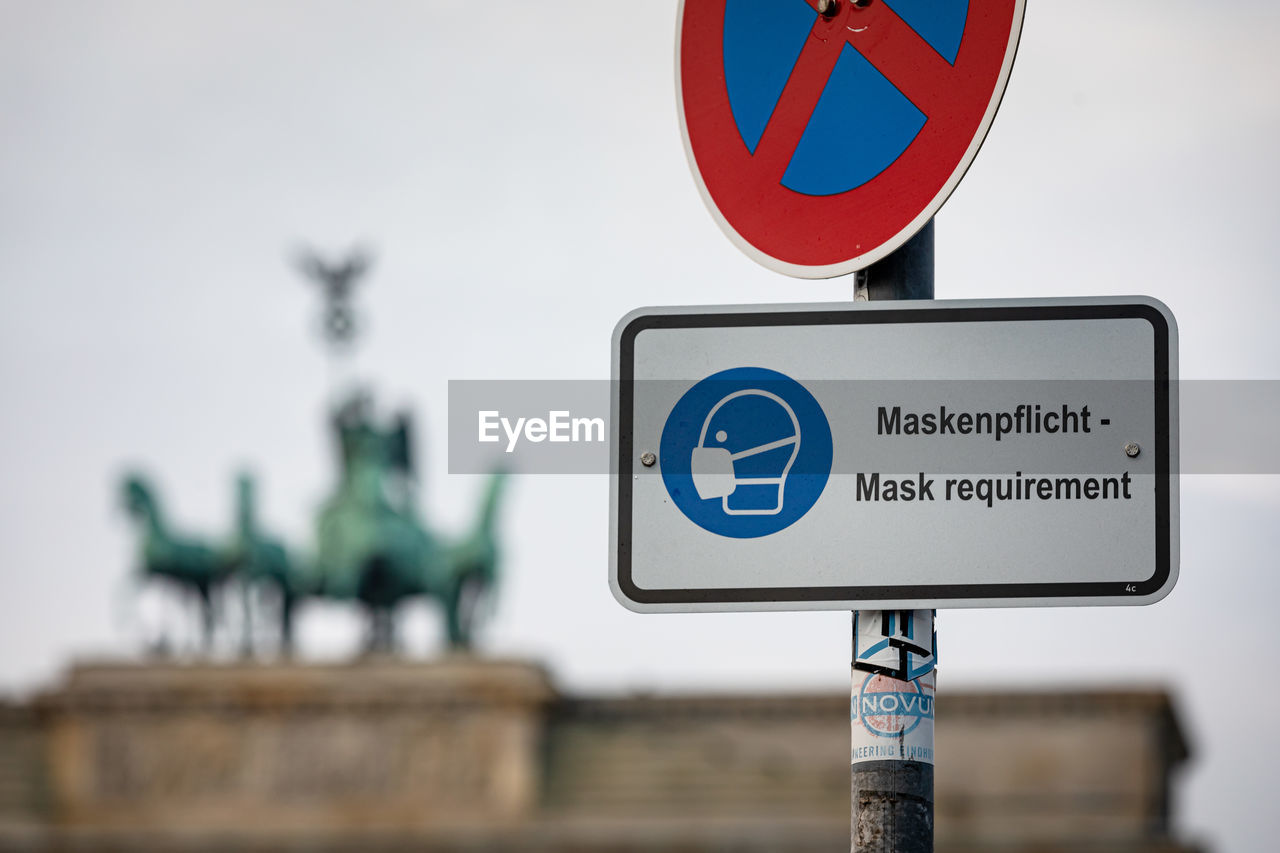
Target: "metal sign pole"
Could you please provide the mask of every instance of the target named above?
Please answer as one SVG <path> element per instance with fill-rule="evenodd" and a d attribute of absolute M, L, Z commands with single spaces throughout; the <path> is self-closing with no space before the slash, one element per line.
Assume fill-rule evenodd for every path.
<path fill-rule="evenodd" d="M 934 773 L 933 739 L 936 636 L 933 610 L 854 611 L 851 704 L 851 851 L 858 853 L 933 853 Z M 854 274 L 855 301 L 934 298 L 934 224 L 931 219 L 911 240 L 883 260 Z"/>

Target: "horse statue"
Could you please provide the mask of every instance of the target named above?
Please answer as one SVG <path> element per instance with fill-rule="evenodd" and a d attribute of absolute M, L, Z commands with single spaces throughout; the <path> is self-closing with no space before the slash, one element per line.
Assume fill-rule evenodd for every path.
<path fill-rule="evenodd" d="M 472 644 L 479 604 L 485 595 L 491 595 L 496 586 L 500 553 L 495 530 L 498 510 L 506 480 L 504 472 L 491 474 L 483 495 L 477 519 L 471 531 L 460 540 L 448 546 L 442 563 L 445 571 L 430 585 L 445 608 L 447 637 L 452 647 L 467 650 Z"/>
<path fill-rule="evenodd" d="M 160 579 L 196 599 L 200 607 L 203 644 L 207 652 L 212 646 L 215 623 L 214 592 L 227 581 L 233 570 L 232 562 L 226 553 L 201 540 L 176 534 L 168 527 L 152 488 L 142 475 L 130 474 L 123 482 L 122 491 L 125 508 L 140 528 L 142 538 L 139 550 L 140 574 L 145 578 Z"/>
<path fill-rule="evenodd" d="M 303 593 L 303 570 L 290 555 L 282 543 L 264 533 L 258 523 L 256 508 L 256 483 L 249 473 L 240 473 L 236 485 L 236 527 L 233 541 L 228 550 L 233 572 L 240 581 L 245 634 L 241 650 L 247 655 L 253 652 L 251 600 L 254 592 L 264 588 L 273 590 L 279 617 L 279 648 L 284 657 L 291 655 L 293 650 L 294 612 Z"/>
<path fill-rule="evenodd" d="M 505 477 L 495 473 L 487 484 L 474 525 L 456 540 L 431 531 L 421 518 L 416 502 L 416 479 L 409 417 L 402 412 L 387 423 L 375 416 L 369 395 L 358 391 L 337 405 L 330 422 L 336 441 L 339 462 L 336 488 L 317 513 L 315 552 L 305 560 L 265 533 L 258 521 L 254 480 L 242 474 L 236 484 L 236 524 L 227 542 L 218 548 L 199 540 L 175 536 L 167 529 L 149 485 L 135 474 L 124 481 L 125 502 L 142 529 L 140 548 L 144 578 L 161 578 L 194 595 L 200 603 L 205 647 L 211 648 L 219 614 L 214 595 L 226 587 L 240 592 L 243 617 L 242 655 L 254 653 L 255 601 L 269 599 L 279 614 L 279 647 L 286 656 L 292 651 L 296 610 L 311 598 L 357 601 L 370 614 L 366 650 L 383 654 L 395 649 L 395 616 L 401 603 L 416 598 L 434 598 L 444 609 L 446 641 L 452 649 L 469 649 L 474 641 L 479 602 L 496 587 L 499 557 L 496 522 Z M 357 335 L 353 298 L 355 287 L 371 266 L 371 256 L 357 249 L 340 262 L 326 261 L 309 249 L 296 257 L 300 271 L 319 286 L 325 299 L 324 338 L 333 357 L 348 355 Z"/>
<path fill-rule="evenodd" d="M 455 544 L 429 530 L 421 521 L 416 504 L 415 477 L 408 416 L 400 413 L 387 428 L 378 424 L 366 397 L 357 394 L 339 407 L 332 422 L 339 446 L 340 474 L 335 494 L 323 505 L 317 519 L 316 594 L 333 598 L 358 600 L 370 613 L 369 652 L 390 653 L 395 647 L 395 611 L 402 602 L 415 597 L 431 597 L 444 607 L 448 644 L 458 650 L 472 647 L 476 602 L 496 581 L 498 552 L 494 530 L 503 475 L 492 477 L 474 528 Z"/>
<path fill-rule="evenodd" d="M 315 553 L 310 560 L 301 559 L 262 529 L 257 517 L 255 481 L 246 474 L 239 475 L 236 486 L 236 521 L 233 533 L 218 547 L 193 538 L 175 536 L 166 526 L 150 486 L 137 474 L 125 478 L 125 502 L 142 529 L 141 558 L 145 578 L 161 578 L 194 595 L 200 603 L 205 649 L 212 646 L 218 616 L 214 592 L 238 585 L 243 617 L 242 655 L 253 654 L 253 603 L 267 591 L 278 616 L 280 651 L 285 655 L 292 653 L 296 612 L 307 600 L 318 598 L 359 602 L 370 614 L 366 651 L 385 654 L 396 650 L 396 613 L 401 604 L 414 598 L 434 598 L 444 610 L 445 638 L 450 649 L 469 650 L 474 642 L 479 603 L 497 584 L 499 556 L 496 527 L 505 475 L 493 474 L 484 491 L 475 523 L 457 540 L 431 531 L 420 518 L 416 502 L 410 419 L 401 413 L 387 425 L 375 418 L 368 397 L 358 393 L 338 407 L 331 421 L 338 445 L 339 475 L 334 493 L 322 505 L 317 516 Z"/>

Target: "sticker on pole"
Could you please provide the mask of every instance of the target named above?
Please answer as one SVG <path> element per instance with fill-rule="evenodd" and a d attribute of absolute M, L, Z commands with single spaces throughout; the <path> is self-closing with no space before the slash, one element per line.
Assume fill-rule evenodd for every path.
<path fill-rule="evenodd" d="M 934 703 L 936 687 L 935 675 L 931 673 L 914 681 L 902 681 L 886 675 L 855 673 L 851 699 L 851 763 L 892 760 L 934 763 Z"/>
<path fill-rule="evenodd" d="M 677 87 L 684 144 L 703 198 L 722 229 L 748 256 L 776 271 L 803 278 L 831 277 L 863 268 L 899 248 L 935 214 L 962 178 L 990 127 L 1011 71 L 1026 0 L 749 0 L 683 0 L 678 31 Z"/>

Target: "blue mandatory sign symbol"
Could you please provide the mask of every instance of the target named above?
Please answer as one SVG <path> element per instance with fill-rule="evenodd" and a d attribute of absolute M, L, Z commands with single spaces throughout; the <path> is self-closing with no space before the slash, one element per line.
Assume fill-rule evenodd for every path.
<path fill-rule="evenodd" d="M 711 533 L 734 538 L 753 538 L 771 535 L 795 523 L 811 509 L 822 493 L 832 468 L 833 444 L 828 420 L 814 396 L 798 382 L 781 373 L 758 367 L 739 367 L 713 374 L 690 388 L 674 406 L 664 426 L 659 447 L 663 482 L 673 502 L 691 521 Z"/>

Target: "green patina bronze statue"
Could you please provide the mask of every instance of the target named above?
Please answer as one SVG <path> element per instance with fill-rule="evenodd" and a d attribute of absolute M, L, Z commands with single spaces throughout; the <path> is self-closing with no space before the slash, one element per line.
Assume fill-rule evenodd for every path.
<path fill-rule="evenodd" d="M 171 584 L 194 597 L 200 606 L 202 629 L 206 646 L 210 645 L 215 623 L 214 594 L 230 575 L 232 568 L 229 556 L 203 541 L 175 534 L 165 520 L 152 489 L 142 476 L 130 475 L 123 482 L 123 496 L 126 510 L 139 524 L 142 536 L 140 547 L 141 574 L 147 579 L 158 579 Z"/>
<path fill-rule="evenodd" d="M 253 601 L 267 599 L 276 610 L 281 652 L 292 652 L 295 609 L 311 597 L 360 602 L 370 615 L 367 650 L 384 653 L 395 649 L 395 613 L 401 603 L 426 596 L 443 606 L 448 645 L 458 650 L 472 647 L 478 603 L 496 586 L 499 557 L 496 516 L 505 478 L 500 472 L 489 479 L 473 527 L 459 538 L 447 538 L 431 531 L 422 521 L 415 499 L 415 478 L 409 416 L 400 414 L 384 425 L 377 420 L 367 393 L 355 392 L 337 406 L 330 421 L 338 449 L 339 475 L 335 490 L 317 514 L 315 554 L 304 559 L 264 533 L 257 522 L 254 481 L 243 473 L 237 480 L 236 522 L 232 534 L 218 546 L 176 534 L 167 526 L 152 487 L 137 473 L 126 477 L 123 487 L 125 505 L 141 530 L 140 573 L 144 579 L 161 579 L 194 597 L 199 604 L 205 649 L 210 649 L 219 619 L 218 594 L 234 585 L 240 590 L 243 621 L 242 652 L 252 652 Z M 369 263 L 358 253 L 341 266 L 329 266 L 308 254 L 302 268 L 323 286 L 328 300 L 324 329 L 332 351 L 351 346 L 355 325 L 349 302 L 352 285 Z"/>

